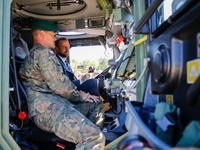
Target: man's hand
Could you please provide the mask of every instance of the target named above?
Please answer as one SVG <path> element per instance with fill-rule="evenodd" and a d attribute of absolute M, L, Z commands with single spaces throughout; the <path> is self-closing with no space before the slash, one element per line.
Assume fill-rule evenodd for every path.
<path fill-rule="evenodd" d="M 95 103 L 99 102 L 99 97 L 97 96 L 91 95 L 88 93 L 82 92 L 84 91 L 79 91 L 79 93 L 80 93 L 82 97 L 84 102 L 95 102 Z"/>
<path fill-rule="evenodd" d="M 90 75 L 89 74 L 85 74 L 82 78 L 81 80 L 82 82 L 83 83 L 89 79 L 90 79 Z"/>

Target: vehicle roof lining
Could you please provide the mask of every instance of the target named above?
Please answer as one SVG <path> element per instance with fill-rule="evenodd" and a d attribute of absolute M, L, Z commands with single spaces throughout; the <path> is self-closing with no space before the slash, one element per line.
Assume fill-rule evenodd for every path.
<path fill-rule="evenodd" d="M 78 19 L 87 17 L 100 16 L 102 15 L 100 10 L 96 7 L 96 1 L 89 2 L 89 0 L 84 0 L 84 3 L 79 5 L 80 4 L 76 4 L 70 5 L 60 6 L 60 10 L 57 10 L 57 6 L 54 7 L 53 6 L 51 10 L 48 5 L 52 3 L 57 3 L 57 0 L 51 0 L 53 1 L 45 0 L 47 1 L 41 0 L 32 1 L 30 0 L 13 0 L 12 5 L 13 10 L 15 10 L 15 14 L 16 13 L 23 16 L 24 17 L 32 17 L 38 19 L 42 19 L 54 21 L 64 20 L 71 19 Z M 60 0 L 61 4 L 65 2 L 65 3 L 70 1 L 63 0 Z M 36 6 L 32 4 L 36 4 L 37 2 L 37 5 Z M 87 9 L 89 8 L 94 8 L 92 9 Z M 24 4 L 24 5 L 20 5 L 20 4 Z M 25 5 L 27 4 L 29 4 L 30 5 Z"/>

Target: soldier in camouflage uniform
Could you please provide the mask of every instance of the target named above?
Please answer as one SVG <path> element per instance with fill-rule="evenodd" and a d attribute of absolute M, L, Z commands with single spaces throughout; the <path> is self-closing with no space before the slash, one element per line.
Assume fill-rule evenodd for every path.
<path fill-rule="evenodd" d="M 25 87 L 28 96 L 29 112 L 29 117 L 32 117 L 36 125 L 42 129 L 45 130 L 54 132 L 57 136 L 67 141 L 73 142 L 78 145 L 76 145 L 76 149 L 81 150 L 92 150 L 90 149 L 103 150 L 105 143 L 105 138 L 103 134 L 96 125 L 102 121 L 104 115 L 103 110 L 103 104 L 99 100 L 98 96 L 93 96 L 88 93 L 81 91 L 78 92 L 72 82 L 68 78 L 67 76 L 63 75 L 63 71 L 61 66 L 53 51 L 52 50 L 55 46 L 55 41 L 54 32 L 58 31 L 58 26 L 48 21 L 44 21 L 40 20 L 35 22 L 32 26 L 32 33 L 34 41 L 33 47 L 30 51 L 30 56 L 27 62 L 21 65 L 19 74 L 22 81 Z"/>

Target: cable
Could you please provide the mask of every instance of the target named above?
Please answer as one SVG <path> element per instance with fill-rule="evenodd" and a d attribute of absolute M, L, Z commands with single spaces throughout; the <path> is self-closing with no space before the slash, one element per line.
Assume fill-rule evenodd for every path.
<path fill-rule="evenodd" d="M 13 37 L 12 33 L 14 33 L 12 31 L 13 27 L 12 18 L 12 14 L 11 17 L 11 25 L 10 36 L 11 42 L 10 40 L 11 46 L 11 48 L 13 60 L 13 64 L 14 74 L 15 80 L 16 90 L 18 102 L 18 108 L 21 114 L 22 117 L 21 104 L 19 92 L 18 82 L 17 75 L 16 71 L 17 72 L 15 61 L 14 48 Z M 20 128 L 16 129 L 19 130 L 23 127 L 23 116 L 22 118 L 22 122 Z"/>
<path fill-rule="evenodd" d="M 121 108 L 119 113 L 114 112 L 112 108 L 111 109 L 109 104 L 109 107 L 111 110 L 115 115 L 119 115 L 122 111 L 122 104 L 121 106 L 120 104 Z"/>
<path fill-rule="evenodd" d="M 148 64 L 149 61 L 150 63 L 150 58 L 148 57 L 149 58 L 144 58 L 144 68 L 141 74 L 137 80 L 132 86 L 131 84 L 131 87 L 124 92 L 129 93 L 133 93 L 129 91 L 133 90 L 132 89 L 136 87 L 139 82 L 142 78 L 144 74 L 146 71 Z"/>
<path fill-rule="evenodd" d="M 135 54 L 131 54 L 133 55 L 128 56 L 123 60 L 122 60 L 120 64 L 126 60 L 127 59 L 133 56 L 135 56 Z"/>
<path fill-rule="evenodd" d="M 127 59 L 133 56 L 135 56 L 135 54 L 128 56 L 124 59 L 117 65 L 111 78 L 111 81 L 109 85 L 112 85 L 112 82 L 116 74 L 117 70 L 121 64 L 123 62 Z"/>
<path fill-rule="evenodd" d="M 16 88 L 18 101 L 18 109 L 22 108 L 21 107 L 21 103 L 19 93 L 18 84 L 17 80 L 17 76 L 16 72 L 17 72 L 15 61 L 14 48 L 13 37 L 12 32 L 13 34 L 12 29 L 12 27 L 10 33 L 11 43 L 10 41 L 11 45 L 11 48 L 13 60 L 13 67 L 14 71 L 15 81 Z M 12 21 L 12 17 L 11 20 L 11 26 L 13 27 Z"/>
<path fill-rule="evenodd" d="M 136 93 L 135 92 L 129 91 L 129 93 L 136 95 Z"/>

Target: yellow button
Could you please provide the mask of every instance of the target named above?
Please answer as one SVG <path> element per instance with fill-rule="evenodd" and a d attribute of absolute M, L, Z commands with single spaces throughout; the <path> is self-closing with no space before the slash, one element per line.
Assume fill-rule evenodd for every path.
<path fill-rule="evenodd" d="M 172 104 L 173 104 L 173 95 L 166 95 L 166 102 Z"/>

